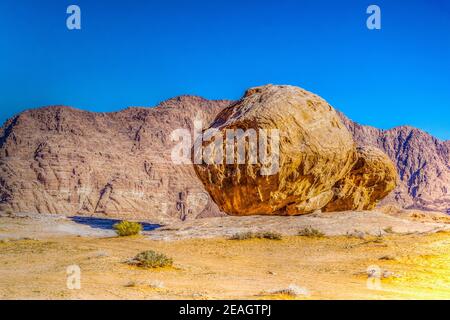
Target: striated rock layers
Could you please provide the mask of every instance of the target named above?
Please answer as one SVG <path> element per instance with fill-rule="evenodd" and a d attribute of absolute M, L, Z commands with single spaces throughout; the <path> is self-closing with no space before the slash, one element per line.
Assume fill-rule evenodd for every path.
<path fill-rule="evenodd" d="M 264 165 L 261 160 L 254 162 L 250 161 L 252 149 L 250 138 L 245 141 L 246 163 L 230 162 L 228 158 L 221 161 L 207 161 L 195 165 L 196 171 L 208 191 L 221 210 L 234 215 L 272 214 L 295 215 L 308 213 L 324 208 L 330 211 L 372 208 L 395 187 L 396 173 L 391 161 L 380 151 L 373 148 L 357 150 L 352 136 L 339 117 L 336 111 L 325 101 L 318 96 L 297 87 L 269 85 L 248 90 L 241 100 L 223 110 L 211 124 L 210 129 L 217 130 L 224 138 L 230 130 L 241 130 L 246 133 L 252 130 L 257 133 L 258 143 L 254 143 L 260 153 L 262 133 L 277 130 L 279 143 L 275 146 L 269 144 L 273 139 L 262 145 L 272 152 L 278 151 L 275 158 L 277 170 L 268 175 L 261 172 Z M 217 137 L 202 143 L 204 152 L 212 157 L 223 156 L 224 144 L 215 144 Z M 239 147 L 238 140 L 234 140 L 236 151 Z"/>
<path fill-rule="evenodd" d="M 373 209 L 379 201 L 387 196 L 397 185 L 397 172 L 395 167 L 386 154 L 374 147 L 357 147 L 358 155 L 358 159 L 348 174 L 334 185 L 334 198 L 324 207 L 324 211 L 364 210 Z"/>
<path fill-rule="evenodd" d="M 0 210 L 10 210 L 17 212 L 58 213 L 68 215 L 75 214 L 118 217 L 160 219 L 184 219 L 217 215 L 221 212 L 205 190 L 191 165 L 174 165 L 170 158 L 171 151 L 176 142 L 171 142 L 170 135 L 174 129 L 182 128 L 193 130 L 193 121 L 199 114 L 206 128 L 224 108 L 229 107 L 232 101 L 209 101 L 198 97 L 182 96 L 167 101 L 154 108 L 130 108 L 119 112 L 107 113 L 93 113 L 66 107 L 49 107 L 26 111 L 8 120 L 0 130 Z M 360 125 L 339 114 L 342 121 L 352 134 L 355 142 L 362 147 L 372 146 L 380 149 L 386 153 L 396 166 L 399 178 L 398 186 L 380 203 L 394 203 L 403 207 L 438 211 L 450 213 L 450 141 L 443 142 L 418 129 L 406 126 L 385 130 Z M 321 206 L 328 201 L 329 207 L 336 202 L 336 191 L 345 196 L 344 176 L 331 187 L 331 192 L 320 192 L 323 188 L 310 184 L 309 189 L 318 192 L 318 196 L 287 205 L 292 213 L 302 208 L 305 212 Z M 331 147 L 333 136 L 329 134 L 313 148 Z M 302 172 L 308 172 L 308 167 L 301 168 L 297 163 L 300 173 L 293 172 L 286 182 L 292 189 L 292 181 Z M 324 102 L 319 98 L 305 92 L 305 98 L 311 105 Z M 361 209 L 361 197 L 349 207 Z M 354 149 L 355 160 L 363 154 Z M 295 146 L 284 139 L 279 144 Z M 324 110 L 323 106 L 315 106 L 317 112 Z M 267 190 L 261 190 L 261 195 L 267 198 Z M 228 119 L 227 113 L 221 113 L 220 118 Z M 236 113 L 232 121 L 238 122 Z M 324 175 L 333 176 L 325 170 Z M 362 179 L 358 183 L 371 180 Z M 332 180 L 337 180 L 338 173 Z"/>
<path fill-rule="evenodd" d="M 450 214 L 450 141 L 442 141 L 421 130 L 408 126 L 401 126 L 386 130 L 381 130 L 373 127 L 360 125 L 350 120 L 345 115 L 340 114 L 342 120 L 352 133 L 355 140 L 359 146 L 371 146 L 379 148 L 386 153 L 396 166 L 399 177 L 399 183 L 395 190 L 383 200 L 382 204 L 394 203 L 404 208 L 444 212 Z"/>
<path fill-rule="evenodd" d="M 194 118 L 199 117 L 207 125 L 217 113 L 231 103 L 227 101 L 210 101 L 197 97 L 183 96 L 169 100 L 154 108 L 129 108 L 120 112 L 106 113 L 93 113 L 66 107 L 50 107 L 26 111 L 9 120 L 0 131 L 0 210 L 10 210 L 17 212 L 55 213 L 69 215 L 107 215 L 117 217 L 167 219 L 186 219 L 207 215 L 218 215 L 220 210 L 210 201 L 191 165 L 173 165 L 170 156 L 173 145 L 170 136 L 172 130 L 180 128 L 192 129 Z"/>

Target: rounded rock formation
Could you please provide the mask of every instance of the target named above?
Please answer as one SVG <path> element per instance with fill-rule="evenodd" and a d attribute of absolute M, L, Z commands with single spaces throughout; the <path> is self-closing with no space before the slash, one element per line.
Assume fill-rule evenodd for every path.
<path fill-rule="evenodd" d="M 331 188 L 350 171 L 357 159 L 356 146 L 350 133 L 341 121 L 336 111 L 324 100 L 316 95 L 294 86 L 283 86 L 267 85 L 249 89 L 241 100 L 222 111 L 203 134 L 202 148 L 194 149 L 194 160 L 196 173 L 213 199 L 224 212 L 233 215 L 275 214 L 294 215 L 309 213 L 322 208 L 335 196 Z"/>
<path fill-rule="evenodd" d="M 334 195 L 332 200 L 325 206 L 324 211 L 366 210 L 373 209 L 379 201 L 388 195 L 396 186 L 398 178 L 396 168 L 388 156 L 379 149 L 372 147 L 358 147 L 358 160 L 350 171 L 342 180 L 338 181 L 334 188 Z"/>

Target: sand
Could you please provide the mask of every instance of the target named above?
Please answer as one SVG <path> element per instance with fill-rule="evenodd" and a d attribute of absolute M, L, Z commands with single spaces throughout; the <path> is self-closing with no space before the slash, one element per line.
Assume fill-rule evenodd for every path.
<path fill-rule="evenodd" d="M 80 231 L 64 218 L 55 220 L 41 219 L 53 232 L 39 233 L 43 228 L 38 221 L 28 218 L 14 219 L 2 217 L 0 221 L 0 281 L 0 299 L 7 299 L 432 299 L 439 298 L 450 299 L 450 232 L 438 231 L 400 233 L 384 232 L 380 234 L 360 236 L 330 235 L 320 238 L 311 238 L 285 234 L 282 240 L 230 240 L 216 233 L 211 237 L 168 237 L 164 240 L 151 239 L 156 231 L 148 231 L 147 235 L 128 238 L 116 238 L 109 230 L 97 229 L 84 225 L 80 226 L 83 232 L 77 235 L 72 234 Z M 124 263 L 139 252 L 152 249 L 174 258 L 174 267 L 146 270 Z M 67 267 L 76 264 L 81 270 L 81 289 L 70 290 L 67 286 Z M 299 295 L 293 296 L 274 293 L 294 285 L 301 289 Z M 367 271 L 370 267 L 380 271 L 380 277 L 369 277 Z M 176 227 L 166 226 L 162 233 L 176 233 Z M 219 230 L 215 222 L 205 222 L 202 228 L 209 224 Z M 430 222 L 415 221 L 426 227 Z M 28 232 L 33 238 L 22 238 Z M 223 220 L 221 224 L 227 226 L 228 220 Z M 22 237 L 5 237 L 14 234 Z"/>

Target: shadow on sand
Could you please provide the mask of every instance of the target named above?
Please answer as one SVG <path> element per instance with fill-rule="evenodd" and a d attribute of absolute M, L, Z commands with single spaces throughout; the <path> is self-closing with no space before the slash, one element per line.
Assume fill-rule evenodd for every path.
<path fill-rule="evenodd" d="M 103 218 L 89 217 L 77 216 L 69 217 L 72 221 L 80 224 L 87 225 L 93 228 L 101 229 L 106 230 L 113 230 L 113 226 L 117 223 L 121 221 L 121 220 Z M 140 222 L 143 228 L 143 231 L 151 231 L 160 227 L 162 226 L 157 224 L 152 224 L 144 222 Z"/>

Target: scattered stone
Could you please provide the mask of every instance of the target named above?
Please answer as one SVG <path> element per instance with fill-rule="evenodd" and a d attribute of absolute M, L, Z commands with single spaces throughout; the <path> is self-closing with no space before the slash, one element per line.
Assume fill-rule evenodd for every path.
<path fill-rule="evenodd" d="M 309 296 L 310 294 L 308 290 L 306 289 L 293 284 L 292 284 L 285 288 L 286 289 L 273 290 L 269 291 L 269 294 L 275 295 L 279 294 L 280 295 L 299 296 Z"/>
<path fill-rule="evenodd" d="M 204 294 L 200 293 L 193 293 L 192 296 L 194 298 L 201 298 L 205 296 Z"/>
<path fill-rule="evenodd" d="M 99 258 L 108 257 L 110 256 L 109 252 L 105 251 L 98 251 L 96 252 L 95 252 L 93 257 L 95 258 Z"/>
<path fill-rule="evenodd" d="M 386 278 L 387 280 L 387 278 L 396 277 L 394 273 L 394 272 L 389 271 L 387 270 L 383 270 L 382 277 L 382 278 Z"/>
<path fill-rule="evenodd" d="M 348 238 L 352 238 L 365 239 L 366 233 L 362 231 L 356 229 L 352 231 L 347 231 L 346 235 Z"/>
<path fill-rule="evenodd" d="M 125 287 L 136 287 L 137 285 L 138 284 L 134 281 L 129 281 L 126 285 L 125 283 Z"/>
<path fill-rule="evenodd" d="M 22 238 L 18 238 L 17 241 L 38 241 L 40 240 L 35 238 L 29 237 L 20 237 Z"/>
<path fill-rule="evenodd" d="M 165 288 L 165 286 L 163 282 L 158 280 L 154 280 L 149 283 L 149 285 L 150 287 L 156 289 L 160 289 Z"/>
<path fill-rule="evenodd" d="M 390 255 L 384 255 L 386 256 L 382 256 L 378 259 L 381 260 L 391 261 L 396 259 L 396 258 Z"/>

